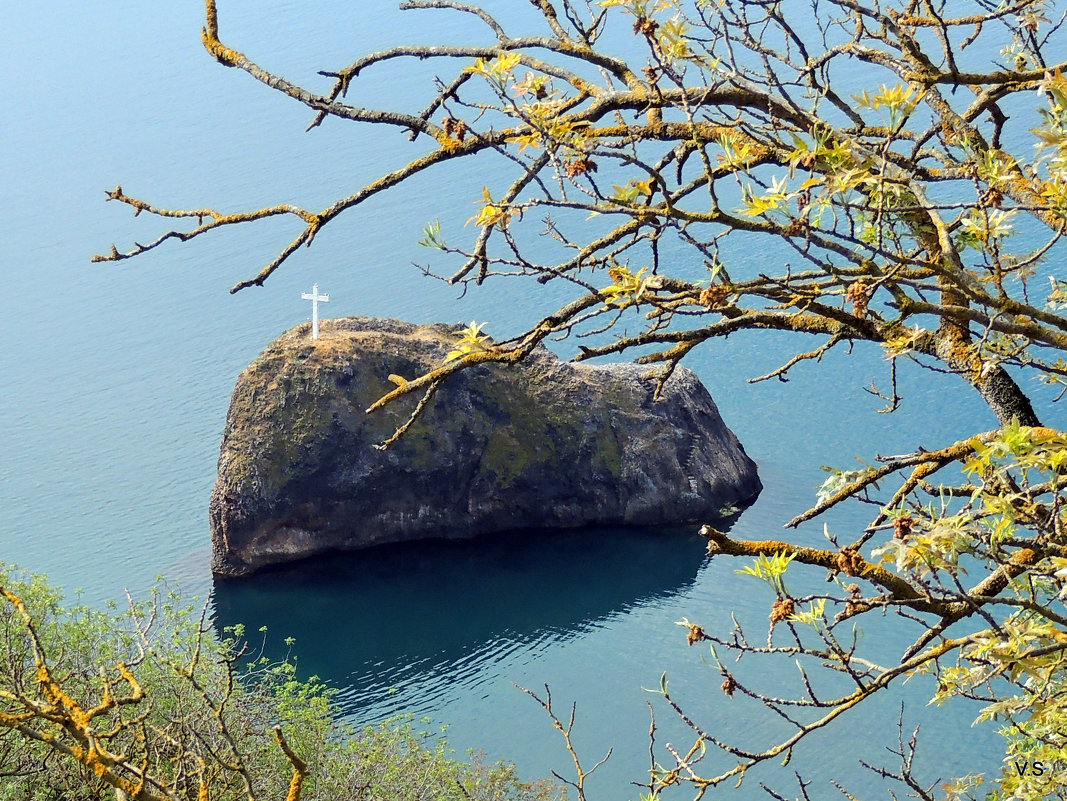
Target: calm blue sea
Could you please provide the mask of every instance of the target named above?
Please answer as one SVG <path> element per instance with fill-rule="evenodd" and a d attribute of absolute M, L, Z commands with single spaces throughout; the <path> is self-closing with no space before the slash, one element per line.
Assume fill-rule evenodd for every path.
<path fill-rule="evenodd" d="M 327 315 L 374 314 L 420 321 L 484 321 L 498 338 L 517 331 L 564 297 L 564 286 L 529 294 L 529 284 L 491 282 L 466 296 L 421 276 L 411 263 L 429 258 L 416 244 L 425 223 L 439 217 L 458 239 L 482 187 L 501 167 L 485 159 L 474 171 L 425 176 L 333 224 L 263 287 L 229 296 L 228 287 L 258 271 L 299 230 L 289 221 L 267 222 L 118 263 L 89 264 L 90 255 L 154 238 L 164 227 L 103 200 L 116 183 L 133 196 L 171 207 L 211 206 L 226 211 L 284 202 L 320 207 L 407 160 L 412 147 L 403 133 L 388 134 L 334 121 L 305 134 L 310 114 L 244 75 L 211 62 L 200 46 L 200 3 L 74 2 L 0 4 L 4 44 L 0 51 L 0 165 L 0 558 L 39 572 L 92 603 L 144 593 L 158 575 L 211 602 L 221 624 L 267 625 L 273 648 L 291 634 L 301 666 L 340 687 L 346 713 L 359 722 L 406 710 L 447 727 L 454 746 L 517 760 L 526 776 L 568 771 L 569 759 L 545 715 L 513 685 L 550 689 L 561 709 L 577 700 L 576 744 L 590 764 L 611 746 L 615 755 L 588 786 L 592 798 L 634 799 L 647 769 L 648 692 L 667 670 L 673 690 L 702 725 L 757 749 L 779 730 L 778 722 L 717 690 L 721 681 L 673 623 L 685 617 L 725 631 L 731 611 L 761 632 L 772 597 L 761 584 L 735 575 L 736 562 L 709 562 L 692 530 L 609 530 L 386 549 L 214 587 L 208 571 L 209 539 L 206 510 L 230 391 L 239 371 L 277 335 L 309 317 L 300 293 L 316 282 L 330 297 Z M 810 504 L 826 463 L 849 468 L 857 457 L 935 447 L 996 422 L 959 382 L 906 369 L 901 376 L 902 409 L 889 418 L 862 388 L 889 375 L 877 353 L 831 354 L 818 369 L 799 369 L 788 383 L 746 384 L 746 379 L 776 367 L 790 342 L 780 336 L 736 336 L 695 353 L 686 362 L 709 386 L 726 420 L 760 464 L 766 492 L 734 525 L 740 537 L 782 536 L 781 524 Z M 315 71 L 343 66 L 359 54 L 404 41 L 463 41 L 472 31 L 462 14 L 400 15 L 393 2 L 327 0 L 317 3 L 220 0 L 222 39 L 284 75 L 322 87 Z M 931 687 L 916 683 L 813 738 L 794 755 L 828 795 L 832 776 L 869 786 L 856 760 L 891 764 L 898 708 L 922 723 L 920 760 L 926 779 L 999 768 L 1001 744 L 989 728 L 970 728 L 974 707 L 925 710 Z M 416 70 L 357 85 L 353 101 L 414 103 L 430 96 L 429 72 Z M 783 257 L 738 241 L 729 257 L 738 269 L 779 265 Z M 762 798 L 761 779 L 784 786 L 793 767 L 752 776 L 732 798 Z M 864 636 L 885 654 L 900 650 L 901 634 L 873 627 Z M 864 522 L 863 509 L 845 510 L 827 519 L 832 529 L 851 533 Z M 530 21 L 529 3 L 498 0 L 511 28 Z M 764 679 L 796 688 L 796 670 L 789 664 L 768 668 Z M 661 742 L 683 737 L 660 705 Z M 791 535 L 810 542 L 822 539 L 822 523 Z"/>

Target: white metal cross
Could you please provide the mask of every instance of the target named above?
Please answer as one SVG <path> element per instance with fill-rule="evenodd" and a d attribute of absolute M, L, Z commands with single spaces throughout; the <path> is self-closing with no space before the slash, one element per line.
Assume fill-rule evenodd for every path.
<path fill-rule="evenodd" d="M 319 329 L 318 302 L 329 302 L 329 295 L 320 295 L 318 289 L 318 285 L 314 283 L 312 293 L 302 293 L 302 299 L 307 300 L 311 300 L 313 305 L 312 324 L 312 335 L 313 339 L 318 339 Z"/>

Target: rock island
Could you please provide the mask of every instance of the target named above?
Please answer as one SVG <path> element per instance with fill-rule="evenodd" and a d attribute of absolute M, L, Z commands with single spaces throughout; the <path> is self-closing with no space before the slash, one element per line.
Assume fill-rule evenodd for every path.
<path fill-rule="evenodd" d="M 418 398 L 403 398 L 372 415 L 364 410 L 393 387 L 390 374 L 413 378 L 441 364 L 458 340 L 461 326 L 413 324 L 389 319 L 357 317 L 324 321 L 319 339 L 312 340 L 306 323 L 280 336 L 239 376 L 230 405 L 210 508 L 214 574 L 224 576 L 246 575 L 264 566 L 328 552 L 410 540 L 463 537 L 517 529 L 541 530 L 599 524 L 667 524 L 710 519 L 753 500 L 761 488 L 755 465 L 722 420 L 708 391 L 691 371 L 679 366 L 655 403 L 648 368 L 630 363 L 594 365 L 564 362 L 542 346 L 517 366 L 481 365 L 451 376 L 408 432 L 387 451 L 374 448 L 406 420 Z"/>

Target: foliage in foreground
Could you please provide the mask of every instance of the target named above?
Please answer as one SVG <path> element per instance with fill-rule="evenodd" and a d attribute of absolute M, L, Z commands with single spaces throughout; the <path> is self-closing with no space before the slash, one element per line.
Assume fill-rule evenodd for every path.
<path fill-rule="evenodd" d="M 891 534 L 865 558 L 858 546 L 840 544 L 830 534 L 831 548 L 822 549 L 777 542 L 743 543 L 705 525 L 710 554 L 756 555 L 752 565 L 737 571 L 765 581 L 773 592 L 766 642 L 749 639 L 739 623 L 727 634 L 708 633 L 696 622 L 681 620 L 691 644 L 709 640 L 725 696 L 753 701 L 777 712 L 795 726 L 794 734 L 761 753 L 747 754 L 700 729 L 686 766 L 702 763 L 711 744 L 736 758 L 717 777 L 691 776 L 699 789 L 745 772 L 750 765 L 770 759 L 792 757 L 794 745 L 898 680 L 920 675 L 936 677 L 935 705 L 961 696 L 984 704 L 976 722 L 997 721 L 1007 744 L 1001 775 L 973 775 L 942 784 L 939 795 L 912 770 L 917 732 L 908 740 L 901 724 L 896 766 L 870 768 L 881 778 L 902 783 L 915 798 L 1008 800 L 1067 797 L 1067 620 L 1062 603 L 1067 595 L 1067 549 L 1064 545 L 1067 436 L 1055 430 L 1012 425 L 961 443 L 962 476 L 959 485 L 929 485 L 916 470 L 865 536 L 867 542 L 881 529 Z M 894 663 L 863 639 L 857 620 L 869 613 L 894 615 L 897 626 L 915 638 Z M 796 659 L 798 673 L 794 687 L 761 687 L 758 667 L 745 670 L 721 657 L 726 653 L 758 659 Z M 785 583 L 793 564 L 825 568 L 829 584 L 803 593 Z M 674 765 L 652 771 L 651 788 L 655 791 L 683 779 Z M 863 469 L 851 477 L 853 493 L 873 488 L 878 472 Z M 814 687 L 810 678 L 819 669 L 840 678 L 832 691 Z M 660 692 L 672 708 L 679 709 L 666 682 Z M 860 580 L 876 590 L 864 592 Z"/>
<path fill-rule="evenodd" d="M 122 612 L 63 605 L 60 594 L 40 579 L 0 566 L 0 801 L 94 801 L 114 798 L 141 801 L 327 801 L 554 801 L 564 795 L 549 782 L 520 782 L 511 764 L 456 760 L 443 740 L 417 730 L 408 717 L 355 731 L 336 722 L 328 689 L 316 679 L 297 680 L 293 662 L 272 663 L 250 655 L 237 643 L 244 631 L 236 626 L 230 639 L 220 640 L 211 627 L 174 593 L 159 594 Z"/>

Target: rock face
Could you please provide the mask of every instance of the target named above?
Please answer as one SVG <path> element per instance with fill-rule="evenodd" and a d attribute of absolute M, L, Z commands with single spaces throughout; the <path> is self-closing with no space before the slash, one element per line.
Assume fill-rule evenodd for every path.
<path fill-rule="evenodd" d="M 441 364 L 458 339 L 458 326 L 422 326 L 386 319 L 349 318 L 323 322 L 319 340 L 312 341 L 305 323 L 274 341 L 239 377 L 231 402 L 210 509 L 215 575 L 247 575 L 260 567 L 325 552 L 407 540 L 470 536 L 495 530 L 573 527 L 588 524 L 662 524 L 706 519 L 753 500 L 761 488 L 754 464 L 721 419 L 712 398 L 692 372 L 680 367 L 666 384 L 661 401 L 653 403 L 648 368 L 631 364 L 591 365 L 565 363 L 541 347 L 519 366 L 483 365 L 452 375 L 405 437 L 385 452 L 374 448 L 406 420 L 421 393 L 414 393 L 371 415 L 363 410 L 392 388 L 390 373 L 411 379 Z"/>

